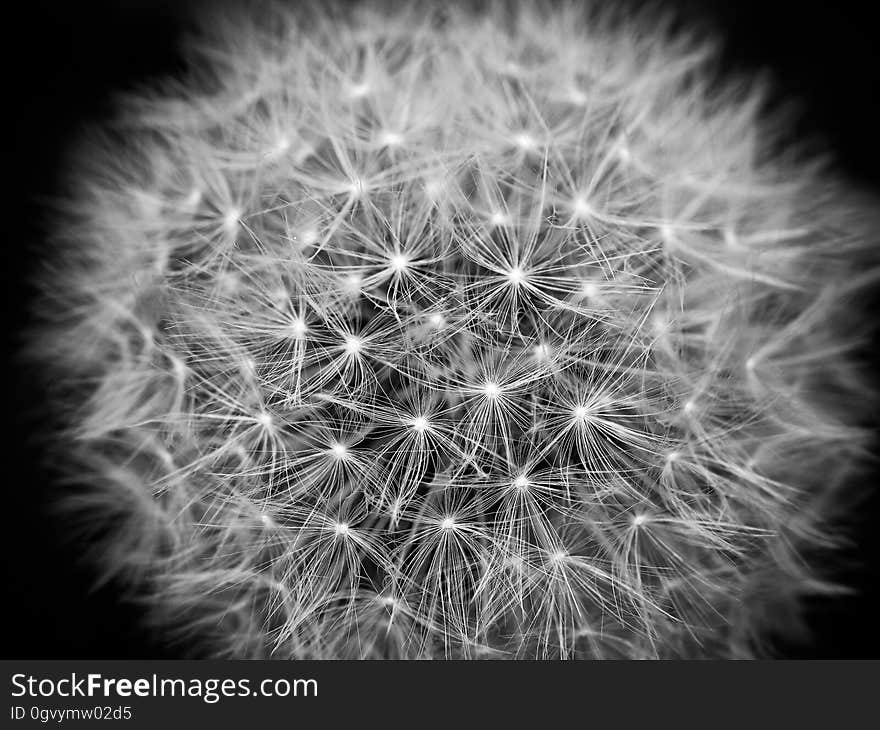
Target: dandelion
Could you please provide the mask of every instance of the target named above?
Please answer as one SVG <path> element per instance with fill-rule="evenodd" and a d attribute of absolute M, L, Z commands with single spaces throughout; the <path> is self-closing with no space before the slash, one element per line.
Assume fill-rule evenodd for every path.
<path fill-rule="evenodd" d="M 105 571 L 130 581 L 161 626 L 205 634 L 213 656 L 304 658 L 643 658 L 759 656 L 779 618 L 825 584 L 814 554 L 837 537 L 831 511 L 864 455 L 860 415 L 872 401 L 858 365 L 857 348 L 866 331 L 853 303 L 878 276 L 863 208 L 819 165 L 779 152 L 779 129 L 759 115 L 762 88 L 716 85 L 712 43 L 648 15 L 625 18 L 510 2 L 474 12 L 423 5 L 417 9 L 276 10 L 278 24 L 240 18 L 210 43 L 182 102 L 146 91 L 123 107 L 124 153 L 100 136 L 71 193 L 55 254 L 63 261 L 42 279 L 44 325 L 34 335 L 34 353 L 65 395 L 56 402 L 66 424 L 56 441 L 72 476 L 90 486 L 77 514 L 103 535 Z"/>

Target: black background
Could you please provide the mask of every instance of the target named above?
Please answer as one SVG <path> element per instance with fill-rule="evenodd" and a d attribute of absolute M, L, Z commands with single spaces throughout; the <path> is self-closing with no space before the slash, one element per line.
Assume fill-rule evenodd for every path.
<path fill-rule="evenodd" d="M 45 426 L 38 409 L 42 395 L 30 373 L 11 359 L 28 319 L 27 306 L 31 293 L 26 280 L 41 256 L 44 220 L 41 214 L 42 196 L 53 193 L 65 148 L 83 126 L 112 112 L 110 93 L 183 69 L 177 46 L 181 32 L 190 26 L 194 3 L 181 0 L 106 0 L 75 2 L 36 0 L 19 6 L 17 20 L 7 16 L 4 41 L 8 57 L 2 97 L 14 132 L 3 166 L 9 183 L 3 221 L 7 236 L 2 253 L 6 379 L 6 450 L 2 472 L 6 607 L 10 609 L 2 653 L 7 658 L 170 658 L 188 653 L 187 647 L 169 647 L 139 627 L 137 608 L 121 603 L 113 586 L 91 591 L 92 573 L 77 560 L 81 547 L 62 540 L 63 528 L 46 513 L 53 484 L 34 439 Z M 725 67 L 731 70 L 771 69 L 782 91 L 802 99 L 804 112 L 794 133 L 823 135 L 850 176 L 880 192 L 880 63 L 875 25 L 867 7 L 848 1 L 826 3 L 791 0 L 682 0 L 666 3 L 715 26 L 726 39 Z M 817 601 L 808 608 L 813 640 L 799 644 L 779 644 L 781 656 L 804 658 L 880 658 L 877 479 L 872 474 L 865 487 L 875 495 L 853 518 L 854 547 L 841 556 L 842 578 L 858 589 L 856 595 Z"/>

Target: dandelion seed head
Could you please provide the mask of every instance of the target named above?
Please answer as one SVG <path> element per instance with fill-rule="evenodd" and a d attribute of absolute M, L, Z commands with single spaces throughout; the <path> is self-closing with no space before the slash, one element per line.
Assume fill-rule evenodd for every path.
<path fill-rule="evenodd" d="M 280 135 L 269 151 L 269 158 L 276 159 L 286 154 L 291 149 L 292 143 L 290 139 L 287 135 Z"/>
<path fill-rule="evenodd" d="M 392 271 L 397 274 L 400 274 L 406 271 L 410 264 L 410 262 L 407 256 L 398 253 L 391 256 L 389 260 L 389 265 Z"/>
<path fill-rule="evenodd" d="M 549 344 L 545 343 L 539 343 L 533 347 L 533 354 L 535 359 L 539 362 L 550 362 L 553 358 L 553 351 Z"/>
<path fill-rule="evenodd" d="M 238 229 L 242 213 L 240 209 L 236 207 L 232 207 L 223 214 L 222 224 L 224 229 L 227 233 L 235 233 Z"/>
<path fill-rule="evenodd" d="M 575 216 L 579 218 L 588 218 L 592 216 L 594 212 L 592 207 L 587 199 L 583 196 L 579 196 L 574 197 L 572 204 L 572 210 Z"/>
<path fill-rule="evenodd" d="M 319 232 L 313 228 L 305 228 L 296 238 L 302 247 L 307 247 L 312 246 L 319 240 L 320 236 Z"/>
<path fill-rule="evenodd" d="M 291 324 L 291 332 L 296 339 L 303 339 L 308 331 L 308 328 L 304 320 L 300 318 L 295 318 Z"/>
<path fill-rule="evenodd" d="M 398 147 L 402 145 L 404 140 L 403 135 L 397 132 L 386 130 L 381 133 L 378 137 L 378 143 L 385 147 Z"/>
<path fill-rule="evenodd" d="M 239 658 L 727 658 L 758 654 L 776 616 L 783 618 L 827 580 L 813 554 L 839 541 L 827 509 L 850 501 L 848 477 L 862 462 L 875 395 L 858 354 L 876 326 L 857 304 L 878 270 L 870 212 L 831 166 L 812 164 L 808 148 L 782 149 L 779 121 L 761 111 L 761 84 L 725 84 L 712 64 L 712 41 L 636 15 L 582 13 L 572 3 L 540 9 L 516 0 L 516 23 L 501 17 L 503 2 L 423 11 L 372 3 L 341 14 L 317 3 L 273 5 L 272 24 L 211 15 L 196 73 L 122 106 L 127 139 L 108 133 L 74 173 L 39 280 L 43 321 L 30 337 L 60 423 L 55 450 L 74 483 L 88 485 L 87 505 L 107 573 L 129 577 L 157 623 L 204 634 L 212 655 Z"/>
<path fill-rule="evenodd" d="M 494 227 L 501 227 L 506 226 L 510 224 L 510 217 L 502 211 L 497 211 L 492 213 L 489 217 L 489 224 Z"/>
<path fill-rule="evenodd" d="M 439 179 L 429 179 L 424 184 L 424 189 L 427 196 L 431 201 L 436 201 L 442 198 L 447 191 L 447 184 L 445 180 Z"/>
<path fill-rule="evenodd" d="M 508 280 L 513 286 L 517 286 L 523 283 L 526 275 L 522 268 L 518 266 L 515 266 L 508 270 L 505 275 Z"/>
<path fill-rule="evenodd" d="M 356 83 L 353 83 L 348 86 L 348 96 L 352 99 L 361 99 L 370 94 L 372 90 L 370 85 L 366 82 L 360 82 Z"/>
<path fill-rule="evenodd" d="M 336 442 L 331 445 L 330 449 L 330 453 L 338 460 L 343 460 L 347 458 L 349 454 L 349 450 L 343 443 Z"/>
<path fill-rule="evenodd" d="M 521 132 L 513 136 L 513 142 L 516 147 L 525 152 L 529 152 L 534 151 L 537 147 L 537 142 L 531 135 L 526 132 Z"/>
<path fill-rule="evenodd" d="M 399 522 L 404 504 L 403 505 L 403 500 L 398 497 L 391 501 L 387 513 L 390 519 L 392 525 L 396 526 Z"/>
<path fill-rule="evenodd" d="M 549 553 L 549 559 L 551 563 L 556 564 L 563 562 L 570 556 L 567 551 L 561 548 L 557 548 Z"/>
<path fill-rule="evenodd" d="M 440 313 L 435 312 L 428 316 L 428 321 L 431 326 L 435 328 L 440 328 L 444 326 L 446 322 L 445 317 Z"/>
<path fill-rule="evenodd" d="M 358 355 L 362 351 L 364 343 L 362 338 L 354 335 L 347 335 L 344 340 L 344 351 L 347 355 L 352 356 Z"/>

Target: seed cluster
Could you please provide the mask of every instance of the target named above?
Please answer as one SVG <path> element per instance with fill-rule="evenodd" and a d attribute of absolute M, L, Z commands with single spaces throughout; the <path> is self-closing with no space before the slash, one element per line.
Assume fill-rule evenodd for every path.
<path fill-rule="evenodd" d="M 68 438 L 78 444 L 77 476 L 92 480 L 76 502 L 92 523 L 113 528 L 102 548 L 107 569 L 133 578 L 168 626 L 209 636 L 212 654 L 235 657 L 378 658 L 624 658 L 752 655 L 772 618 L 818 586 L 802 557 L 825 538 L 823 523 L 862 436 L 845 417 L 855 384 L 844 330 L 833 325 L 862 240 L 841 197 L 821 184 L 819 166 L 774 154 L 775 132 L 758 118 L 762 91 L 757 85 L 718 85 L 708 71 L 714 48 L 641 17 L 622 23 L 557 9 L 547 17 L 522 6 L 514 14 L 350 9 L 347 15 L 278 11 L 270 23 L 228 22 L 199 51 L 199 78 L 128 101 L 117 125 L 88 149 L 92 163 L 80 166 L 62 267 L 51 275 L 47 308 L 56 317 L 50 355 L 67 386 Z"/>

